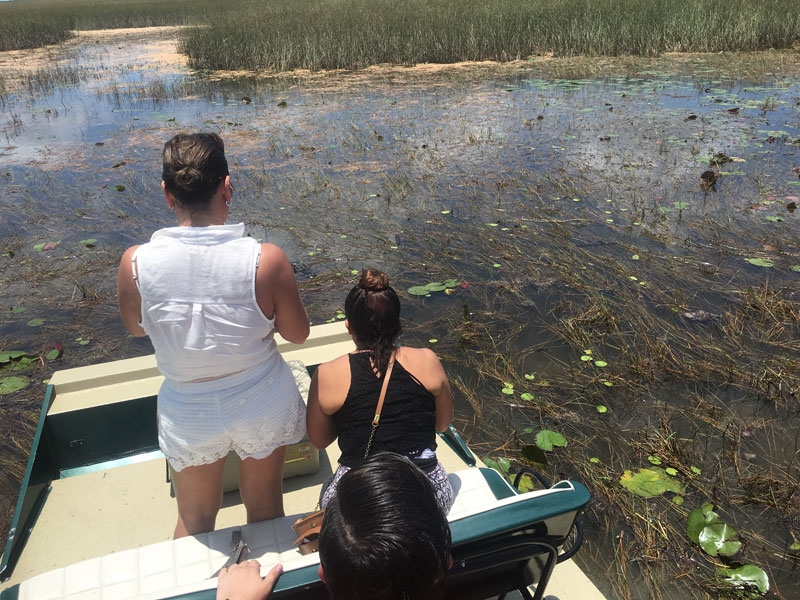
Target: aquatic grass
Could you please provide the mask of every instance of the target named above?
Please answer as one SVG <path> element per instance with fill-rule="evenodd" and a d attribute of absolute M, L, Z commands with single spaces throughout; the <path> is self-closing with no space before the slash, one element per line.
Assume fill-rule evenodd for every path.
<path fill-rule="evenodd" d="M 222 9 L 219 3 L 208 0 L 172 0 L 168 2 L 157 0 L 139 0 L 135 3 L 124 0 L 27 0 L 0 3 L 0 51 L 33 48 L 59 43 L 71 38 L 74 30 L 109 29 L 191 24 L 208 21 Z"/>
<path fill-rule="evenodd" d="M 668 3 L 642 0 L 407 0 L 396 2 L 388 0 L 310 1 L 277 0 L 268 4 L 243 5 L 241 10 L 225 13 L 203 27 L 184 32 L 181 46 L 194 67 L 212 69 L 266 69 L 270 71 L 336 69 L 354 69 L 385 63 L 404 65 L 492 60 L 508 61 L 546 54 L 561 56 L 592 55 L 654 55 L 664 52 L 709 52 L 791 47 L 800 32 L 800 20 L 793 0 L 676 0 Z"/>

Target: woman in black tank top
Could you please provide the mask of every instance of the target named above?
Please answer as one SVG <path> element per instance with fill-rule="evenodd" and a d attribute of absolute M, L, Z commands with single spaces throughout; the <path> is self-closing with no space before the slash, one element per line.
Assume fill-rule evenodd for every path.
<path fill-rule="evenodd" d="M 375 270 L 363 270 L 359 284 L 352 289 L 345 302 L 346 325 L 356 344 L 356 351 L 319 366 L 312 380 L 308 403 L 307 426 L 310 440 L 319 449 L 325 448 L 338 438 L 341 455 L 338 469 L 324 487 L 319 502 L 323 508 L 334 495 L 338 481 L 345 472 L 363 462 L 367 449 L 371 453 L 387 451 L 407 456 L 426 473 L 433 484 L 441 508 L 446 514 L 455 498 L 444 469 L 436 458 L 436 431 L 444 431 L 449 425 L 453 413 L 451 388 L 438 357 L 428 349 L 394 346 L 400 331 L 400 302 L 385 273 Z M 386 373 L 391 362 L 392 366 L 379 424 L 370 443 L 373 420 Z"/>

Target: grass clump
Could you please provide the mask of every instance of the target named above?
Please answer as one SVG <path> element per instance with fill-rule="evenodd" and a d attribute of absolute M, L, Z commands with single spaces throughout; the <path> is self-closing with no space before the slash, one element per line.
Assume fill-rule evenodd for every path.
<path fill-rule="evenodd" d="M 794 0 L 676 0 L 668 3 L 645 0 L 409 0 L 398 2 L 386 0 L 275 0 L 269 3 L 244 3 L 241 10 L 226 12 L 204 27 L 191 30 L 183 37 L 182 48 L 195 67 L 213 69 L 266 69 L 276 71 L 296 69 L 354 69 L 385 63 L 405 65 L 489 60 L 507 61 L 539 54 L 573 55 L 654 55 L 667 51 L 720 51 L 791 47 L 800 33 L 800 21 Z"/>

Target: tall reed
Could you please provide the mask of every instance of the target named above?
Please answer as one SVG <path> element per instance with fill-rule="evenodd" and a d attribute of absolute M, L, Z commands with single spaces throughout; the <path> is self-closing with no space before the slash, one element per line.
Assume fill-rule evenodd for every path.
<path fill-rule="evenodd" d="M 186 32 L 181 45 L 195 67 L 215 69 L 267 69 L 271 70 L 357 68 L 383 63 L 407 64 L 489 60 L 504 61 L 551 53 L 559 56 L 588 55 L 654 55 L 667 51 L 717 51 L 791 47 L 800 34 L 800 14 L 795 0 L 674 0 L 667 2 L 644 0 L 274 0 L 268 3 L 246 3 L 244 10 L 227 12 L 203 27 Z"/>

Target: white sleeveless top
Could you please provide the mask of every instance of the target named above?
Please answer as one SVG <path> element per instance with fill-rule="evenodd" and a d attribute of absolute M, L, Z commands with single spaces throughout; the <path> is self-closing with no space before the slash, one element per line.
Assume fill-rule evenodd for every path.
<path fill-rule="evenodd" d="M 255 275 L 261 247 L 257 241 L 244 235 L 244 223 L 203 227 L 171 227 L 156 231 L 149 242 L 139 247 L 134 256 L 134 275 L 142 300 L 142 326 L 153 344 L 158 368 L 166 378 L 181 382 L 221 376 L 249 368 L 278 356 L 274 337 L 274 318 L 268 319 L 258 306 L 255 294 Z"/>

